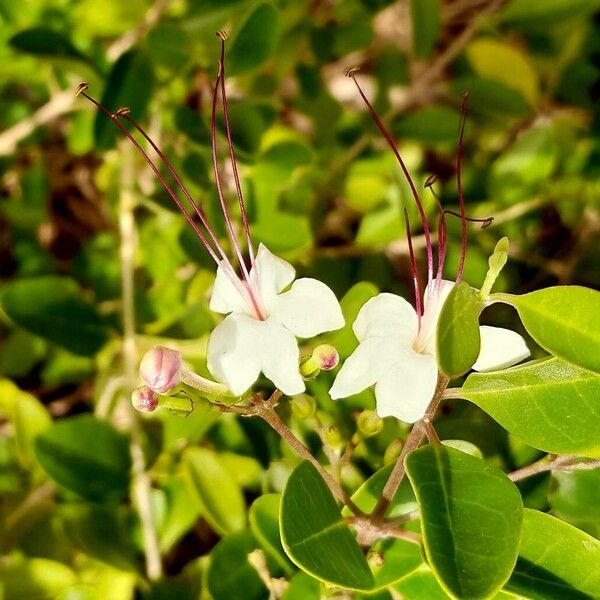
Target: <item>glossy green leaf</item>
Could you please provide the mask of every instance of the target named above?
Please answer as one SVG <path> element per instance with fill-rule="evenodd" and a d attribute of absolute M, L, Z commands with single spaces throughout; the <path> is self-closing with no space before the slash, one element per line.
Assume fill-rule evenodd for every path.
<path fill-rule="evenodd" d="M 59 562 L 42 558 L 32 558 L 16 564 L 0 565 L 0 588 L 3 600 L 52 600 L 65 589 L 77 582 L 77 576 L 70 568 Z"/>
<path fill-rule="evenodd" d="M 206 519 L 215 530 L 222 534 L 233 532 L 244 528 L 246 524 L 245 502 L 240 488 L 234 477 L 221 462 L 217 453 L 207 448 L 189 448 L 184 454 L 183 460 L 190 485 Z"/>
<path fill-rule="evenodd" d="M 483 409 L 503 427 L 529 445 L 544 451 L 559 454 L 577 453 L 592 456 L 600 456 L 600 376 L 557 358 L 549 358 L 501 371 L 490 373 L 474 373 L 469 376 L 459 394 Z"/>
<path fill-rule="evenodd" d="M 445 588 L 456 597 L 463 599 L 487 598 L 499 589 L 508 579 L 517 558 L 522 518 L 522 501 L 516 486 L 496 467 L 460 451 L 439 445 L 428 445 L 409 454 L 406 459 L 406 469 L 419 503 L 424 545 L 429 564 Z"/>
<path fill-rule="evenodd" d="M 402 579 L 423 564 L 423 559 L 419 545 L 402 539 L 390 539 L 378 541 L 369 551 L 371 566 L 375 580 L 375 584 L 374 591 L 386 589 L 386 588 Z"/>
<path fill-rule="evenodd" d="M 80 415 L 58 421 L 36 438 L 35 450 L 39 463 L 51 478 L 64 487 L 90 501 L 122 500 L 128 493 L 131 462 L 127 438 L 116 431 L 104 421 L 100 421 L 88 415 Z"/>
<path fill-rule="evenodd" d="M 592 470 L 581 470 L 563 471 L 557 470 L 553 472 L 548 495 L 548 499 L 553 513 L 560 518 L 600 539 L 600 467 Z"/>
<path fill-rule="evenodd" d="M 2 292 L 2 306 L 10 318 L 25 329 L 61 346 L 75 354 L 90 356 L 96 353 L 107 341 L 109 332 L 94 306 L 83 297 L 77 284 L 69 278 L 53 276 L 17 280 L 6 285 Z"/>
<path fill-rule="evenodd" d="M 248 554 L 257 549 L 259 545 L 250 531 L 239 531 L 224 538 L 217 544 L 211 554 L 211 560 L 207 575 L 208 589 L 214 600 L 266 600 L 269 596 L 268 592 L 255 568 L 247 560 Z"/>
<path fill-rule="evenodd" d="M 519 296 L 513 295 L 502 296 L 506 301 L 515 306 L 525 327 L 534 340 L 550 353 L 590 370 L 600 373 L 600 310 L 600 292 L 579 286 L 555 286 Z"/>
<path fill-rule="evenodd" d="M 527 508 L 524 513 L 522 541 L 518 560 L 513 573 L 507 585 L 507 589 L 523 595 L 534 600 L 590 600 L 600 597 L 600 541 L 552 516 Z"/>
<path fill-rule="evenodd" d="M 228 61 L 231 66 L 227 71 L 232 74 L 236 74 L 247 71 L 261 65 L 269 56 L 274 49 L 278 34 L 278 12 L 273 5 L 266 3 L 261 3 L 250 13 L 234 39 L 228 54 Z"/>
<path fill-rule="evenodd" d="M 170 549 L 181 537 L 191 529 L 201 515 L 201 511 L 196 502 L 192 492 L 182 477 L 177 476 L 166 482 L 161 488 L 164 493 L 165 505 L 165 517 L 160 524 L 159 529 L 161 550 L 166 551 Z"/>
<path fill-rule="evenodd" d="M 102 99 L 102 104 L 112 111 L 124 106 L 131 108 L 131 117 L 138 121 L 143 119 L 150 99 L 152 95 L 154 76 L 151 62 L 145 52 L 141 50 L 131 50 L 121 55 L 113 66 L 108 77 Z M 94 134 L 97 149 L 105 150 L 113 146 L 118 137 L 122 135 L 110 118 L 109 118 L 98 110 L 94 126 Z"/>
<path fill-rule="evenodd" d="M 426 58 L 430 55 L 434 48 L 440 31 L 441 19 L 439 0 L 411 0 L 410 5 L 412 24 L 413 47 L 415 54 L 418 58 Z"/>
<path fill-rule="evenodd" d="M 294 469 L 285 488 L 281 502 L 280 524 L 283 547 L 292 561 L 309 574 L 325 582 L 347 589 L 371 589 L 374 584 L 374 579 L 363 554 L 348 526 L 344 523 L 337 505 L 330 491 L 314 467 L 309 462 L 304 461 Z"/>
<path fill-rule="evenodd" d="M 24 30 L 12 36 L 9 40 L 9 45 L 16 49 L 36 56 L 56 58 L 69 58 L 87 60 L 85 56 L 81 53 L 65 35 L 49 28 L 41 26 Z"/>
<path fill-rule="evenodd" d="M 304 572 L 300 571 L 290 579 L 289 584 L 281 597 L 281 600 L 321 600 L 321 586 L 320 582 Z"/>
<path fill-rule="evenodd" d="M 600 6 L 600 0 L 553 0 L 549 2 L 545 0 L 510 0 L 502 11 L 503 21 L 527 24 L 544 28 L 551 24 L 563 24 L 567 18 L 584 16 L 597 10 Z"/>
<path fill-rule="evenodd" d="M 481 307 L 481 302 L 478 292 L 465 282 L 461 282 L 454 286 L 443 306 L 440 315 L 437 331 L 437 358 L 440 371 L 450 379 L 460 376 L 469 370 L 477 359 L 480 349 L 480 338 L 478 317 Z"/>
<path fill-rule="evenodd" d="M 263 548 L 277 563 L 283 570 L 287 576 L 291 576 L 295 571 L 286 554 L 281 543 L 279 523 L 280 502 L 281 494 L 265 494 L 254 501 L 249 511 L 249 517 L 250 527 L 253 533 Z"/>
<path fill-rule="evenodd" d="M 425 564 L 394 585 L 393 588 L 400 593 L 403 600 L 450 600 L 450 596 L 446 593 L 439 583 L 430 568 Z"/>
<path fill-rule="evenodd" d="M 395 463 L 390 463 L 377 471 L 358 488 L 352 496 L 352 499 L 359 508 L 364 512 L 368 514 L 374 509 L 392 470 Z M 389 518 L 396 518 L 407 514 L 417 509 L 417 503 L 412 488 L 407 480 L 403 480 L 393 498 L 386 514 Z M 346 506 L 341 513 L 345 516 L 351 516 L 351 511 Z"/>

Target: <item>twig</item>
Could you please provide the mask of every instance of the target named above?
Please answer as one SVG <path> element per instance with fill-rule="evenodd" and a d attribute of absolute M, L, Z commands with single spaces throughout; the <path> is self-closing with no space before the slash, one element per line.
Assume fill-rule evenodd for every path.
<path fill-rule="evenodd" d="M 123 162 L 122 171 L 122 187 L 120 196 L 119 219 L 123 325 L 123 356 L 124 378 L 128 392 L 136 386 L 136 370 L 137 354 L 135 332 L 134 277 L 134 258 L 136 238 L 135 224 L 133 212 L 134 205 L 133 192 L 133 173 L 132 156 L 129 147 L 122 147 Z M 146 574 L 151 581 L 159 580 L 162 575 L 162 566 L 159 546 L 151 499 L 151 481 L 146 469 L 141 437 L 139 418 L 131 406 L 129 408 L 129 421 L 131 433 L 130 451 L 132 459 L 134 501 L 140 518 L 146 563 Z"/>
<path fill-rule="evenodd" d="M 10 128 L 0 134 L 0 156 L 12 154 L 15 150 L 19 142 L 28 136 L 38 127 L 47 123 L 64 114 L 76 109 L 75 104 L 75 96 L 71 90 L 66 91 L 62 91 L 52 96 L 47 103 L 38 108 L 36 112 L 29 117 L 20 121 Z"/>
<path fill-rule="evenodd" d="M 579 457 L 574 455 L 566 455 L 558 457 L 553 460 L 549 460 L 545 458 L 533 464 L 517 470 L 507 475 L 514 482 L 520 481 L 526 478 L 531 477 L 544 472 L 559 470 L 567 471 L 580 470 L 590 470 L 600 468 L 600 460 L 583 460 Z"/>
<path fill-rule="evenodd" d="M 157 0 L 153 6 L 148 10 L 140 24 L 134 29 L 126 32 L 109 46 L 106 53 L 109 60 L 113 61 L 137 43 L 160 19 L 165 11 L 168 7 L 170 0 Z"/>
<path fill-rule="evenodd" d="M 447 378 L 440 376 L 438 382 L 434 396 L 422 420 L 416 422 L 408 436 L 406 441 L 390 475 L 385 485 L 382 493 L 371 515 L 371 521 L 375 523 L 380 522 L 383 520 L 393 498 L 405 474 L 404 460 L 407 455 L 418 447 L 425 436 L 423 424 L 424 419 L 432 420 L 436 412 L 449 381 Z"/>
<path fill-rule="evenodd" d="M 394 524 L 385 522 L 375 523 L 369 517 L 365 518 L 361 517 L 351 517 L 344 520 L 357 531 L 357 541 L 361 546 L 370 547 L 378 540 L 386 538 L 392 538 L 403 539 L 416 544 L 420 544 L 421 540 L 421 536 L 417 533 L 399 528 Z"/>

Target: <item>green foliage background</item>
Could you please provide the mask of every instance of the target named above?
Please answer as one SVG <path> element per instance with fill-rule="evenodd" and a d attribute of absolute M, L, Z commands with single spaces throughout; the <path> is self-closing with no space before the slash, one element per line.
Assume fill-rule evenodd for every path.
<path fill-rule="evenodd" d="M 137 383 L 135 370 L 142 354 L 154 344 L 175 341 L 190 364 L 205 373 L 205 340 L 217 321 L 207 305 L 215 270 L 197 241 L 139 158 L 117 136 L 111 123 L 73 92 L 81 80 L 112 110 L 126 104 L 164 149 L 223 234 L 210 168 L 210 97 L 218 53 L 217 29 L 228 30 L 228 85 L 233 128 L 254 237 L 307 274 L 327 282 L 341 299 L 348 318 L 379 289 L 413 298 L 401 206 L 411 199 L 401 173 L 376 131 L 344 69 L 359 64 L 359 80 L 392 131 L 419 187 L 433 173 L 444 204 L 456 209 L 455 150 L 462 92 L 471 92 L 463 162 L 464 191 L 470 216 L 496 218 L 486 230 L 472 229 L 464 279 L 479 288 L 496 241 L 506 234 L 511 240 L 511 256 L 496 288 L 520 294 L 560 283 L 600 287 L 599 229 L 600 87 L 600 2 L 596 0 L 342 0 L 337 2 L 297 0 L 156 0 L 0 0 L 0 361 L 0 586 L 5 598 L 124 599 L 134 598 L 267 598 L 267 589 L 244 556 L 257 547 L 265 548 L 273 575 L 295 579 L 286 598 L 314 598 L 314 581 L 300 574 L 277 545 L 277 502 L 265 494 L 281 492 L 297 459 L 263 423 L 217 414 L 201 407 L 185 418 L 164 412 L 142 420 L 130 413 L 128 394 Z M 600 533 L 597 470 L 544 475 L 521 484 L 525 506 L 553 513 L 597 537 Z M 486 459 L 508 471 L 530 463 L 542 454 L 508 434 L 476 406 L 458 400 L 446 407 L 436 427 L 441 438 L 467 440 L 479 448 Z M 406 429 L 389 419 L 380 435 L 360 443 L 343 483 L 354 489 L 395 456 L 394 440 Z M 353 411 L 375 406 L 370 391 L 335 405 L 327 397 L 327 375 L 310 384 L 323 426 L 336 422 L 345 441 L 354 433 Z M 148 581 L 135 494 L 150 485 L 165 575 L 157 581 Z M 408 599 L 447 597 L 427 571 L 420 571 L 396 590 Z M 449 216 L 449 255 L 445 274 L 452 279 L 459 258 L 460 224 Z M 497 307 L 483 315 L 486 322 L 523 330 L 510 307 Z M 315 452 L 323 452 L 313 426 L 292 415 L 292 427 Z M 328 337 L 345 358 L 355 342 L 349 327 Z M 432 222 L 436 221 L 436 203 L 429 192 L 423 194 Z M 422 250 L 421 231 L 415 230 L 415 245 Z"/>

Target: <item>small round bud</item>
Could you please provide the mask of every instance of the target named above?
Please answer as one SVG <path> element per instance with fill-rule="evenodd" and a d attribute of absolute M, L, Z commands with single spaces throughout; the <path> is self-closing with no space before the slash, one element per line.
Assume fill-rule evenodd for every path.
<path fill-rule="evenodd" d="M 141 386 L 133 391 L 131 397 L 131 402 L 134 409 L 140 412 L 153 412 L 158 406 L 159 402 L 158 395 L 146 386 Z"/>
<path fill-rule="evenodd" d="M 305 394 L 303 394 L 293 397 L 291 405 L 294 416 L 299 419 L 304 420 L 312 418 L 316 411 L 316 403 L 314 398 Z"/>
<path fill-rule="evenodd" d="M 367 560 L 369 565 L 372 569 L 376 570 L 380 568 L 384 565 L 385 560 L 383 555 L 380 551 L 372 550 L 367 553 Z"/>
<path fill-rule="evenodd" d="M 336 426 L 332 425 L 327 427 L 324 433 L 325 443 L 334 450 L 340 450 L 343 445 L 343 441 L 342 436 L 339 430 Z"/>
<path fill-rule="evenodd" d="M 383 462 L 386 465 L 396 461 L 400 454 L 403 446 L 403 442 L 399 439 L 394 439 L 389 445 L 386 449 L 384 453 Z"/>
<path fill-rule="evenodd" d="M 160 394 L 165 394 L 177 386 L 181 382 L 182 361 L 181 354 L 177 351 L 166 347 L 158 346 L 146 353 L 141 362 L 139 370 L 141 378 L 150 389 Z"/>
<path fill-rule="evenodd" d="M 378 434 L 382 429 L 384 425 L 384 422 L 382 418 L 378 416 L 376 412 L 371 410 L 365 410 L 358 416 L 357 425 L 360 432 L 363 437 L 370 437 Z"/>
<path fill-rule="evenodd" d="M 310 357 L 309 357 L 303 361 L 300 367 L 301 372 L 304 377 L 312 378 L 317 376 L 321 370 L 328 371 L 333 369 L 339 364 L 339 354 L 336 349 L 336 348 L 328 344 L 322 344 L 315 347 Z"/>

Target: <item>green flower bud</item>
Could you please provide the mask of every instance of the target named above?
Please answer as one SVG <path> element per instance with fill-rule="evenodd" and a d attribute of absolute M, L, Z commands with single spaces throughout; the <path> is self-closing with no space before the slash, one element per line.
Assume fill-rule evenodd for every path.
<path fill-rule="evenodd" d="M 382 567 L 385 561 L 384 557 L 382 553 L 378 551 L 370 550 L 367 555 L 367 561 L 372 570 L 376 570 Z"/>
<path fill-rule="evenodd" d="M 400 439 L 395 439 L 389 444 L 384 453 L 383 462 L 386 465 L 396 461 L 400 454 L 402 449 L 403 444 Z"/>
<path fill-rule="evenodd" d="M 344 444 L 341 433 L 337 427 L 332 425 L 327 427 L 324 434 L 324 438 L 327 445 L 334 450 L 340 450 Z"/>
<path fill-rule="evenodd" d="M 322 344 L 315 347 L 310 357 L 309 357 L 302 361 L 300 368 L 301 374 L 307 378 L 315 378 L 322 370 L 326 371 L 334 369 L 339 364 L 339 355 L 335 347 L 328 344 Z"/>
<path fill-rule="evenodd" d="M 316 411 L 316 403 L 314 398 L 305 394 L 302 394 L 294 397 L 291 404 L 293 413 L 295 417 L 301 420 L 309 419 L 313 417 Z"/>
<path fill-rule="evenodd" d="M 384 425 L 384 422 L 382 418 L 378 416 L 376 412 L 371 410 L 365 410 L 358 416 L 357 423 L 358 429 L 363 437 L 370 437 L 378 434 L 382 429 Z"/>

